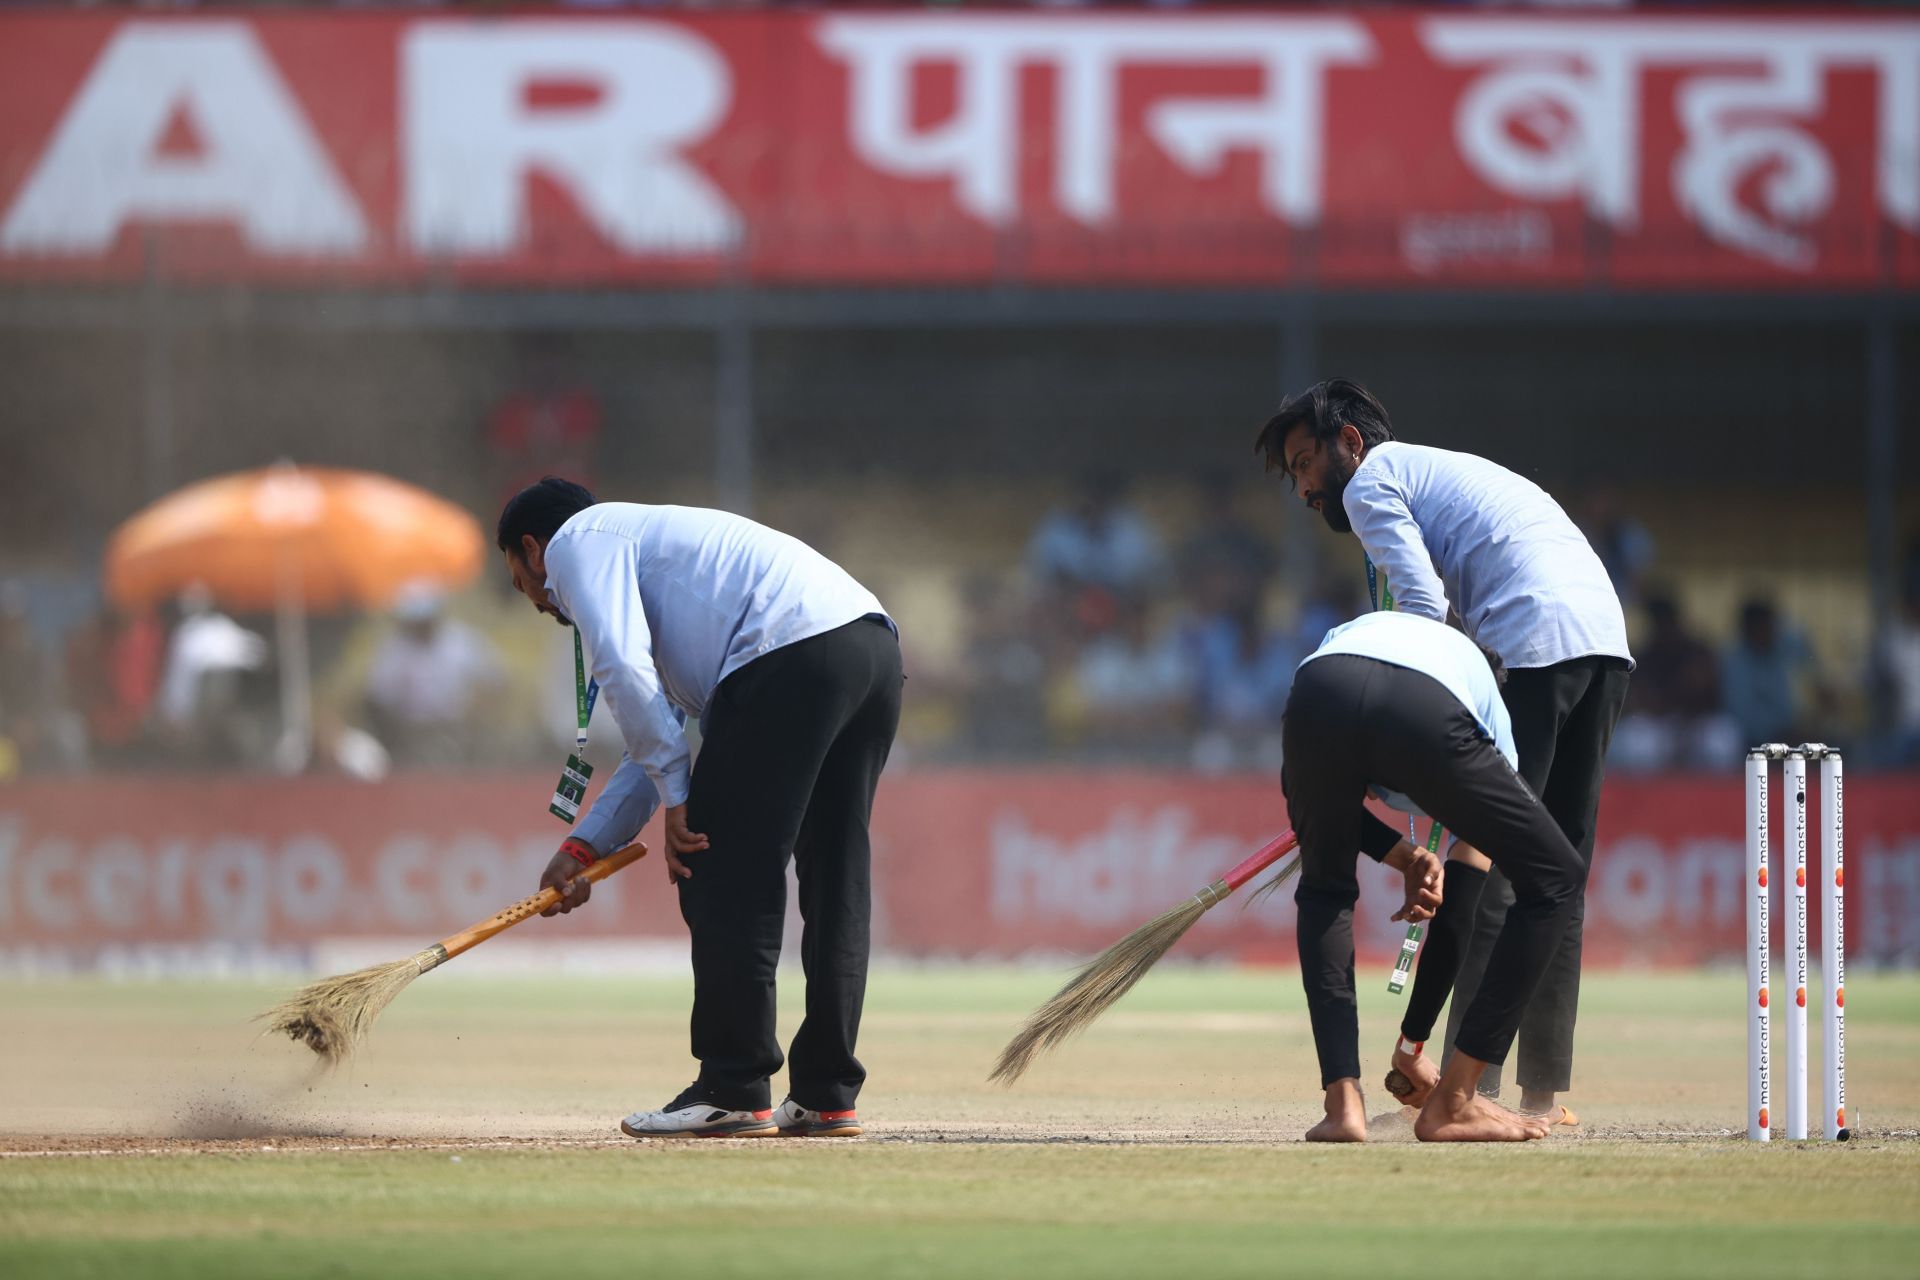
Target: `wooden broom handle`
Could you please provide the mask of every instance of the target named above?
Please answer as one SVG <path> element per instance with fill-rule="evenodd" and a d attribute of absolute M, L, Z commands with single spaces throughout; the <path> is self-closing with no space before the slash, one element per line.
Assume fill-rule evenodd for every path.
<path fill-rule="evenodd" d="M 556 905 L 562 897 L 554 888 L 543 888 L 538 892 L 515 903 L 491 917 L 444 939 L 438 944 L 450 958 Z M 579 873 L 579 877 L 592 882 L 598 882 L 645 856 L 649 848 L 637 840 L 611 854 L 592 863 Z"/>

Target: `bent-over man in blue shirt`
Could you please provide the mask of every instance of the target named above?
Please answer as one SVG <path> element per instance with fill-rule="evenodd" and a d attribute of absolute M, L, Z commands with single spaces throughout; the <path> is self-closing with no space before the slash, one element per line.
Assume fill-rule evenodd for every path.
<path fill-rule="evenodd" d="M 870 809 L 899 721 L 904 676 L 895 626 L 874 595 L 833 562 L 796 539 L 729 513 L 696 508 L 600 502 L 578 485 L 550 476 L 508 501 L 496 535 L 516 588 L 541 612 L 577 628 L 588 669 L 625 742 L 623 760 L 540 880 L 565 892 L 560 913 L 586 902 L 591 886 L 577 872 L 635 837 L 658 804 L 665 803 L 665 858 L 691 937 L 695 993 L 690 1035 L 700 1077 L 662 1108 L 630 1114 L 620 1127 L 633 1137 L 851 1136 L 861 1132 L 854 1105 L 866 1073 L 855 1054 L 870 952 Z M 788 1053 L 789 1097 L 774 1110 L 770 1080 L 784 1062 L 775 1034 L 775 969 L 782 944 L 788 856 L 796 861 L 807 1011 Z M 702 724 L 701 755 L 692 760 L 682 731 L 687 715 Z"/>
<path fill-rule="evenodd" d="M 1464 1011 L 1457 1048 L 1415 1119 L 1415 1136 L 1428 1141 L 1517 1141 L 1548 1136 L 1547 1119 L 1516 1114 L 1479 1095 L 1477 1085 L 1487 1069 L 1505 1062 L 1524 1010 L 1562 942 L 1578 895 L 1583 867 L 1579 854 L 1514 770 L 1517 753 L 1494 667 L 1472 640 L 1445 625 L 1408 614 L 1374 612 L 1334 629 L 1297 670 L 1283 721 L 1283 788 L 1301 852 L 1297 943 L 1325 1096 L 1325 1118 L 1305 1134 L 1309 1141 L 1364 1141 L 1368 1126 L 1361 1090 L 1352 916 L 1360 892 L 1354 869 L 1358 851 L 1382 860 L 1402 842 L 1394 830 L 1364 809 L 1369 790 L 1397 808 L 1428 814 L 1485 854 L 1512 884 L 1516 902 L 1503 920 L 1484 979 Z M 1433 1023 L 1463 955 L 1464 934 L 1436 932 L 1419 964 L 1431 981 L 1409 1004 L 1408 1018 Z"/>

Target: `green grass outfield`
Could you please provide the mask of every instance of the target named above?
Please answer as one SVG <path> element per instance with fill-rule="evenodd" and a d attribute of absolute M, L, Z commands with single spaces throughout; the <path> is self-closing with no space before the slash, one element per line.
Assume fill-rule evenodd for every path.
<path fill-rule="evenodd" d="M 0 1276 L 191 1275 L 1093 1276 L 1456 1275 L 1916 1275 L 1920 1253 L 1920 977 L 1855 974 L 1849 990 L 1849 1093 L 1863 1130 L 1851 1144 L 1742 1142 L 1743 1030 L 1739 973 L 1590 976 L 1584 1000 L 1578 1106 L 1588 1134 L 1514 1148 L 1425 1148 L 1389 1122 L 1368 1147 L 1328 1149 L 1296 1142 L 1318 1099 L 1302 1003 L 1294 974 L 1185 968 L 1155 975 L 1103 1022 L 1006 1093 L 983 1083 L 994 1052 L 1059 975 L 1006 971 L 892 971 L 876 975 L 862 1050 L 873 1076 L 860 1106 L 873 1135 L 857 1142 L 630 1143 L 609 1133 L 625 1111 L 666 1100 L 687 1078 L 684 981 L 425 979 L 390 1010 L 371 1051 L 348 1072 L 316 1080 L 292 1045 L 255 1041 L 245 1019 L 278 993 L 245 985 L 0 985 L 10 1029 L 0 1054 Z M 1369 1080 L 1382 1073 L 1396 1001 L 1373 974 L 1363 976 Z"/>

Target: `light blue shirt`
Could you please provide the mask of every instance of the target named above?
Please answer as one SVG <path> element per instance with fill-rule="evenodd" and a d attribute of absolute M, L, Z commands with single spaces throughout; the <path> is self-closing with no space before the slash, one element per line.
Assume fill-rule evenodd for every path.
<path fill-rule="evenodd" d="M 618 724 L 625 748 L 621 763 L 576 829 L 575 835 L 603 853 L 631 841 L 660 802 L 675 806 L 687 800 L 691 760 L 683 729 L 686 716 L 702 717 L 716 686 L 734 671 L 768 652 L 885 610 L 874 595 L 832 561 L 794 538 L 730 513 L 698 508 L 604 502 L 578 513 L 561 526 L 546 547 L 547 590 L 552 604 L 579 629 L 589 672 L 600 688 L 600 703 Z"/>
<path fill-rule="evenodd" d="M 1369 448 L 1342 495 L 1344 508 L 1370 560 L 1385 577 L 1397 611 L 1444 623 L 1451 606 L 1472 638 L 1494 651 L 1509 669 L 1534 669 L 1593 654 L 1631 660 L 1622 606 L 1602 562 L 1577 526 L 1551 496 L 1521 475 L 1474 455 L 1388 440 Z"/>
<path fill-rule="evenodd" d="M 1376 611 L 1330 630 L 1317 650 L 1299 665 L 1337 654 L 1363 656 L 1427 675 L 1448 690 L 1464 707 L 1511 767 L 1518 768 L 1518 756 L 1509 716 L 1491 667 L 1472 639 L 1449 626 L 1407 613 Z M 1420 812 L 1411 802 L 1399 794 L 1376 786 L 1373 791 L 1391 806 L 1405 812 Z"/>
<path fill-rule="evenodd" d="M 1738 636 L 1722 655 L 1720 670 L 1723 708 L 1739 726 L 1741 737 L 1749 742 L 1768 742 L 1788 738 L 1800 719 L 1800 685 L 1816 668 L 1810 647 L 1800 633 L 1782 621 L 1777 624 L 1773 648 L 1765 653 L 1750 647 Z"/>
<path fill-rule="evenodd" d="M 1158 537 L 1145 520 L 1124 506 L 1110 510 L 1096 527 L 1075 510 L 1053 511 L 1035 532 L 1028 549 L 1029 570 L 1042 579 L 1062 576 L 1071 580 L 1121 590 L 1135 589 L 1160 578 L 1165 568 L 1165 553 Z"/>
<path fill-rule="evenodd" d="M 1189 638 L 1195 655 L 1197 698 L 1202 719 L 1210 727 L 1258 727 L 1276 723 L 1299 663 L 1300 646 L 1291 637 L 1264 635 L 1251 655 L 1245 652 L 1240 628 L 1229 618 L 1212 618 L 1200 624 Z"/>

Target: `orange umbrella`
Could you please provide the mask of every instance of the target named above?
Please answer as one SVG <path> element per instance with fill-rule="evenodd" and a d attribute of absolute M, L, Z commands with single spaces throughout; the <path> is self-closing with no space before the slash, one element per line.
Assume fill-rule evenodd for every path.
<path fill-rule="evenodd" d="M 486 545 L 478 524 L 464 510 L 419 489 L 373 473 L 302 467 L 283 463 L 270 468 L 220 477 L 189 486 L 153 504 L 126 522 L 110 541 L 105 564 L 106 590 L 115 601 L 132 609 L 157 603 L 200 583 L 227 609 L 276 613 L 283 729 L 274 762 L 287 774 L 304 769 L 312 750 L 312 700 L 305 618 L 312 610 L 386 606 L 403 584 L 421 579 L 449 588 L 465 585 L 479 573 Z"/>
<path fill-rule="evenodd" d="M 160 500 L 128 520 L 114 535 L 106 555 L 106 587 L 113 600 L 132 608 L 169 599 L 194 583 L 202 583 L 224 607 L 238 611 L 266 611 L 285 605 L 290 593 L 306 611 L 386 606 L 403 583 L 423 579 L 451 589 L 467 584 L 481 571 L 486 541 L 477 522 L 461 508 L 410 485 L 373 473 L 282 465 L 198 482 Z"/>

